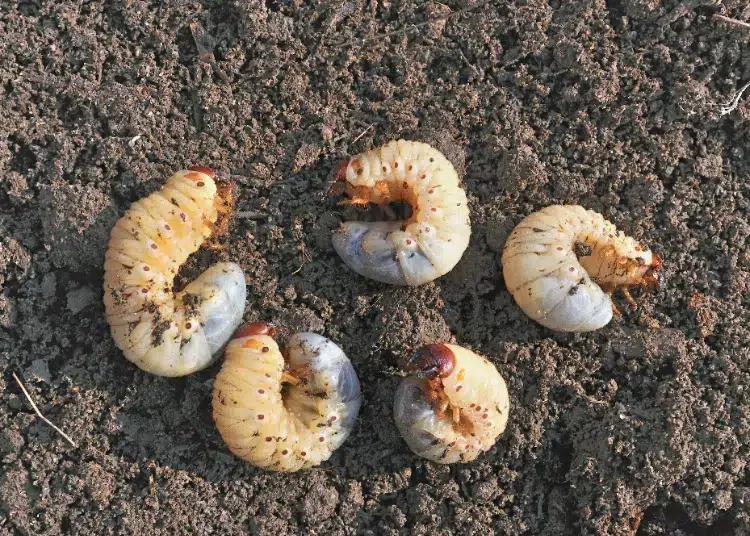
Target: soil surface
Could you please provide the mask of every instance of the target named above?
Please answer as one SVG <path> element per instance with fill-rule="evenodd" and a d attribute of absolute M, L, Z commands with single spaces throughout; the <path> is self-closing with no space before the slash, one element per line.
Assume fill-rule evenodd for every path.
<path fill-rule="evenodd" d="M 711 18 L 716 13 L 748 21 L 750 9 L 744 0 L 627 0 L 490 2 L 466 11 L 462 2 L 338 1 L 108 1 L 7 1 L 0 9 L 0 73 L 3 119 L 0 129 L 0 534 L 313 534 L 711 535 L 750 534 L 750 319 L 749 310 L 750 90 L 728 114 L 720 109 L 750 78 L 750 29 Z M 351 358 L 362 383 L 365 402 L 354 434 L 322 468 L 286 475 L 259 471 L 229 454 L 211 421 L 210 396 L 218 365 L 188 377 L 170 380 L 145 374 L 124 359 L 110 337 L 101 299 L 103 257 L 110 228 L 130 203 L 157 189 L 173 171 L 199 163 L 237 176 L 237 212 L 223 253 L 200 252 L 189 261 L 181 278 L 188 281 L 217 258 L 236 260 L 245 268 L 250 286 L 245 319 L 279 322 L 291 332 L 310 329 L 337 340 Z M 335 254 L 329 237 L 343 217 L 355 216 L 326 195 L 330 172 L 339 160 L 397 137 L 425 141 L 442 150 L 458 168 L 471 202 L 472 242 L 456 269 L 433 283 L 410 289 L 389 287 L 352 274 Z M 619 300 L 624 315 L 593 334 L 555 334 L 525 317 L 504 286 L 498 258 L 508 234 L 525 215 L 552 203 L 578 203 L 595 210 L 664 256 L 664 285 L 657 295 L 639 296 L 637 312 Z M 454 341 L 492 359 L 507 380 L 513 403 L 509 427 L 493 449 L 471 464 L 440 467 L 414 456 L 399 436 L 390 412 L 401 360 L 422 343 Z M 42 412 L 74 439 L 75 448 L 35 416 L 12 375 L 19 374 Z"/>

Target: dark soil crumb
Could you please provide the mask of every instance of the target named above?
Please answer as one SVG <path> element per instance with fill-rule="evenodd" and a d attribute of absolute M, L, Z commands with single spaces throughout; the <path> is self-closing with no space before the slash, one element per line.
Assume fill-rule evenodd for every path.
<path fill-rule="evenodd" d="M 746 1 L 619 0 L 594 2 L 494 1 L 463 13 L 464 2 L 326 2 L 234 0 L 86 2 L 21 2 L 0 11 L 0 74 L 4 112 L 0 140 L 0 534 L 489 535 L 722 535 L 750 533 L 750 313 L 750 222 L 750 93 L 723 117 L 718 107 L 750 80 L 749 32 L 711 18 L 716 13 L 748 21 Z M 100 297 L 103 258 L 110 229 L 129 204 L 158 188 L 175 169 L 206 165 L 237 177 L 235 212 L 262 216 L 234 218 L 220 259 L 240 262 L 249 278 L 246 319 L 323 332 L 345 348 L 361 379 L 365 401 L 356 431 L 323 467 L 293 475 L 260 472 L 228 454 L 212 422 L 209 401 L 217 367 L 178 380 L 149 376 L 125 361 L 111 340 Z M 336 162 L 399 136 L 432 143 L 452 160 L 464 181 L 472 211 L 472 242 L 454 271 L 423 288 L 392 288 L 356 276 L 338 259 L 329 240 L 343 213 L 325 193 Z M 594 334 L 551 333 L 523 315 L 505 288 L 498 260 L 507 236 L 522 217 L 551 203 L 577 203 L 597 211 L 665 258 L 663 289 Z M 513 403 L 508 429 L 494 448 L 471 464 L 441 467 L 416 458 L 400 438 L 390 415 L 400 362 L 421 344 L 451 340 L 491 358 L 508 381 Z M 20 373 L 42 412 L 75 439 L 75 449 L 35 416 L 10 373 Z M 201 253 L 181 273 L 187 282 L 196 276 L 215 253 Z M 207 33 L 199 51 L 189 26 L 197 21 Z M 204 52 L 211 45 L 215 67 Z"/>
<path fill-rule="evenodd" d="M 110 198 L 94 187 L 61 182 L 42 187 L 38 198 L 45 247 L 49 249 L 52 262 L 56 267 L 83 273 L 99 273 L 104 261 L 104 254 L 111 229 L 117 218 L 117 210 L 111 206 Z"/>

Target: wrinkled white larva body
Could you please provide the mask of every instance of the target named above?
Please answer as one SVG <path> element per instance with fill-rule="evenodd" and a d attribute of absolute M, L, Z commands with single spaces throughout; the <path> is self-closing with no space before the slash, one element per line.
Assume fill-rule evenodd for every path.
<path fill-rule="evenodd" d="M 633 239 L 626 236 L 598 213 L 576 205 L 562 206 L 557 205 L 545 208 L 526 217 L 512 232 L 505 245 L 502 257 L 503 272 L 506 285 L 520 307 L 530 317 L 544 326 L 558 331 L 579 332 L 595 330 L 610 322 L 613 312 L 613 305 L 610 297 L 599 285 L 609 290 L 639 285 L 646 275 L 661 265 L 659 257 Z M 590 250 L 589 254 L 579 258 L 575 251 L 576 242 Z"/>
<path fill-rule="evenodd" d="M 290 338 L 282 354 L 273 338 L 267 335 L 250 335 L 233 339 L 227 347 L 225 362 L 215 380 L 212 405 L 215 423 L 226 444 L 234 454 L 260 468 L 277 471 L 294 471 L 315 466 L 329 459 L 332 453 L 342 445 L 354 427 L 361 403 L 360 385 L 356 374 L 349 360 L 341 349 L 329 339 L 313 333 L 298 333 Z M 285 384 L 283 378 L 286 367 L 292 375 L 299 373 L 299 384 Z"/>
<path fill-rule="evenodd" d="M 440 464 L 472 461 L 493 446 L 506 427 L 510 409 L 510 399 L 505 381 L 494 366 L 486 359 L 460 346 L 445 344 L 455 357 L 455 364 L 451 373 L 447 377 L 428 379 L 412 376 L 406 378 L 397 389 L 394 401 L 394 419 L 402 436 L 413 452 L 420 456 Z M 447 406 L 442 415 L 430 401 L 430 389 L 441 389 L 447 399 Z M 470 423 L 469 427 L 457 425 L 453 416 L 455 411 Z M 437 387 L 429 384 L 437 381 Z"/>
<path fill-rule="evenodd" d="M 449 272 L 459 261 L 468 245 L 471 233 L 467 199 L 453 165 L 437 150 L 424 143 L 398 140 L 359 155 L 350 160 L 338 178 L 346 181 L 346 188 L 356 203 L 370 202 L 381 205 L 397 201 L 408 203 L 412 209 L 412 216 L 405 221 L 389 222 L 345 222 L 333 237 L 334 248 L 349 267 L 359 274 L 378 281 L 395 285 L 419 285 L 433 280 Z"/>
<path fill-rule="evenodd" d="M 183 376 L 204 368 L 210 364 L 241 322 L 246 296 L 244 275 L 240 267 L 233 263 L 219 263 L 208 269 L 179 293 L 173 293 L 172 285 L 180 266 L 211 234 L 218 215 L 216 205 L 217 190 L 214 180 L 206 173 L 188 170 L 174 174 L 162 189 L 134 203 L 112 230 L 104 266 L 104 305 L 113 338 L 126 358 L 145 371 L 162 376 Z"/>

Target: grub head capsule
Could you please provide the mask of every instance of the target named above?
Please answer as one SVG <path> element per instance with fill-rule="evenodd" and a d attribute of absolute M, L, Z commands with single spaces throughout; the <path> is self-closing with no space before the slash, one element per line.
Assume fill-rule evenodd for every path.
<path fill-rule="evenodd" d="M 199 165 L 197 166 L 193 166 L 189 168 L 188 167 L 189 171 L 194 171 L 206 174 L 207 175 L 212 178 L 216 178 L 216 172 L 211 168 L 205 166 L 201 166 Z"/>
<path fill-rule="evenodd" d="M 661 256 L 657 254 L 653 254 L 651 263 L 642 278 L 641 286 L 643 286 L 644 290 L 651 293 L 656 293 L 659 289 L 662 283 L 663 276 L 661 270 L 663 263 Z"/>
<path fill-rule="evenodd" d="M 417 376 L 424 377 L 446 377 L 452 373 L 455 365 L 455 355 L 451 349 L 444 344 L 430 344 L 419 349 L 409 360 L 407 364 L 407 370 Z"/>
<path fill-rule="evenodd" d="M 263 322 L 256 322 L 254 323 L 249 323 L 241 325 L 232 336 L 232 339 L 247 337 L 254 335 L 265 335 L 272 336 L 274 335 L 275 327 L 271 324 Z"/>

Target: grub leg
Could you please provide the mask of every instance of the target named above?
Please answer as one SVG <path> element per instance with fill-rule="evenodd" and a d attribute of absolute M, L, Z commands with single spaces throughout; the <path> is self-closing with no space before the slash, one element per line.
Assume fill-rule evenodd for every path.
<path fill-rule="evenodd" d="M 366 199 L 358 197 L 354 197 L 350 199 L 343 199 L 336 204 L 343 206 L 353 205 L 352 206 L 366 207 L 370 202 Z"/>
<path fill-rule="evenodd" d="M 452 409 L 452 415 L 453 423 L 457 425 L 460 422 L 461 418 L 461 412 L 460 408 L 454 407 Z"/>
<path fill-rule="evenodd" d="M 295 386 L 299 384 L 300 380 L 296 377 L 286 371 L 284 371 L 282 375 L 281 382 L 282 383 L 287 383 Z"/>
<path fill-rule="evenodd" d="M 623 287 L 622 292 L 624 296 L 628 302 L 632 307 L 637 309 L 637 304 L 630 293 L 630 292 L 628 288 L 624 288 Z"/>
<path fill-rule="evenodd" d="M 607 294 L 610 298 L 610 302 L 611 300 L 613 314 L 616 316 L 622 316 L 622 314 L 615 304 L 613 300 L 612 299 L 612 291 L 608 291 Z"/>

